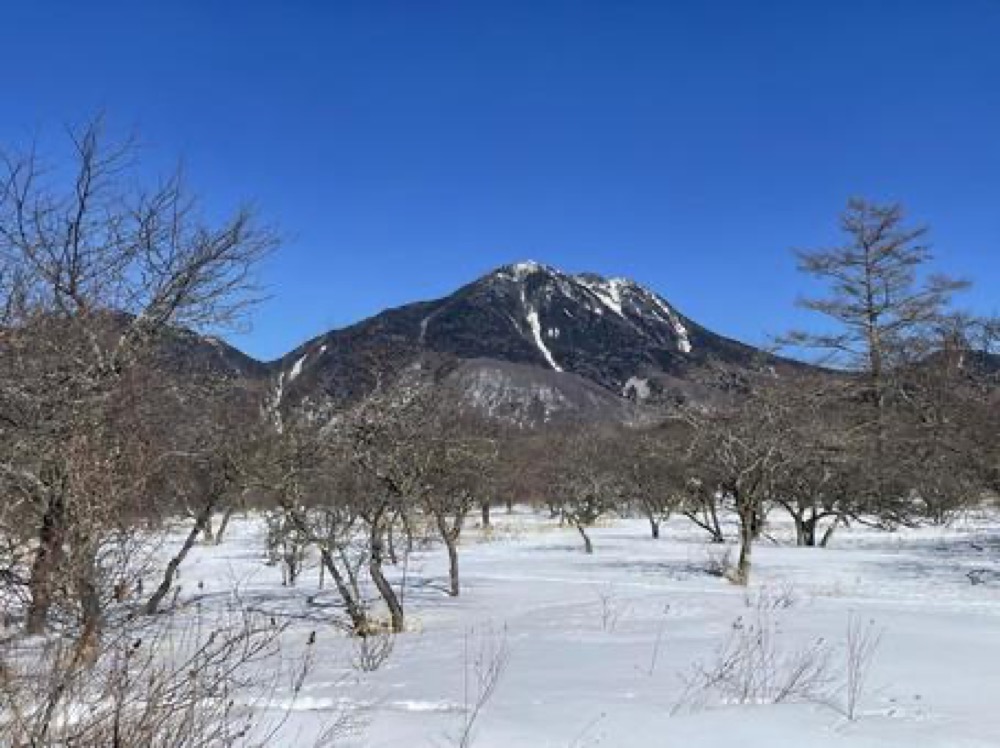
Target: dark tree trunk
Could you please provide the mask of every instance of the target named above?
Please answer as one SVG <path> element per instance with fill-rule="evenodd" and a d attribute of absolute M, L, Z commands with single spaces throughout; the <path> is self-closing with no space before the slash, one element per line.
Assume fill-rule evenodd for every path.
<path fill-rule="evenodd" d="M 377 521 L 372 526 L 370 538 L 371 542 L 371 552 L 369 566 L 369 573 L 375 585 L 388 608 L 390 613 L 392 632 L 401 634 L 405 629 L 405 621 L 403 609 L 396 594 L 391 585 L 385 577 L 382 568 L 382 529 Z"/>
<path fill-rule="evenodd" d="M 195 522 L 178 552 L 169 562 L 164 572 L 163 578 L 157 588 L 146 603 L 143 610 L 145 615 L 152 615 L 158 612 L 159 607 L 171 588 L 180 566 L 196 542 L 200 534 L 202 534 L 212 512 L 214 501 L 208 503 L 196 517 Z"/>
<path fill-rule="evenodd" d="M 584 542 L 584 548 L 586 554 L 593 554 L 593 544 L 583 525 L 578 523 L 576 527 Z"/>
<path fill-rule="evenodd" d="M 235 511 L 235 506 L 229 506 L 224 513 L 215 536 L 215 544 L 218 545 L 222 543 L 230 521 Z"/>
<path fill-rule="evenodd" d="M 368 617 L 360 600 L 354 594 L 351 587 L 338 568 L 335 560 L 327 548 L 320 549 L 322 563 L 332 577 L 346 609 L 352 625 L 352 632 L 358 636 L 366 636 L 370 631 L 370 627 Z"/>
<path fill-rule="evenodd" d="M 794 511 L 789 509 L 789 513 L 793 520 L 796 534 L 796 545 L 800 547 L 810 547 L 815 546 L 816 542 L 815 532 L 817 520 L 815 516 L 810 518 L 805 517 L 803 513 Z"/>
<path fill-rule="evenodd" d="M 740 550 L 738 562 L 732 581 L 736 584 L 746 586 L 749 582 L 751 571 L 751 563 L 752 549 L 755 536 L 755 520 L 758 514 L 752 505 L 745 504 L 738 499 L 737 504 L 739 508 L 740 530 Z"/>
<path fill-rule="evenodd" d="M 802 521 L 802 540 L 801 545 L 808 547 L 816 547 L 816 532 L 818 517 L 814 516 Z"/>
<path fill-rule="evenodd" d="M 215 544 L 215 535 L 212 522 L 213 517 L 211 511 L 204 521 L 202 532 L 204 539 L 206 543 Z"/>
<path fill-rule="evenodd" d="M 764 527 L 764 518 L 759 510 L 753 509 L 750 515 L 750 524 L 753 540 L 759 540 L 762 535 Z"/>
<path fill-rule="evenodd" d="M 435 518 L 439 533 L 446 547 L 449 559 L 449 596 L 458 597 L 460 593 L 459 572 L 459 560 L 458 545 L 464 518 L 464 512 L 459 512 L 454 518 L 449 528 L 447 518 L 442 514 L 436 514 Z"/>
<path fill-rule="evenodd" d="M 449 528 L 448 519 L 443 513 L 438 512 L 434 514 L 434 520 L 437 525 L 438 532 L 448 551 L 448 594 L 457 598 L 460 590 L 458 579 L 458 540 L 462 534 L 462 526 L 465 522 L 465 514 L 466 510 L 462 508 L 457 510 Z"/>
<path fill-rule="evenodd" d="M 491 525 L 491 502 L 488 500 L 484 500 L 481 505 L 481 519 L 483 528 L 489 528 Z"/>
<path fill-rule="evenodd" d="M 103 632 L 103 625 L 104 621 L 103 608 L 97 583 L 98 572 L 94 550 L 90 548 L 84 548 L 85 557 L 79 559 L 79 576 L 77 580 L 77 594 L 80 605 L 84 636 L 83 644 L 91 651 L 95 653 Z"/>
<path fill-rule="evenodd" d="M 684 515 L 696 525 L 707 531 L 710 537 L 710 542 L 720 544 L 726 541 L 719 522 L 717 513 L 713 505 L 710 509 L 708 506 L 702 508 L 702 516 L 699 516 L 698 511 L 692 511 L 684 512 Z"/>
<path fill-rule="evenodd" d="M 50 495 L 38 535 L 38 546 L 32 566 L 29 582 L 29 590 L 31 598 L 27 613 L 26 628 L 28 634 L 41 634 L 46 628 L 52 603 L 53 579 L 55 568 L 61 561 L 66 518 L 65 498 L 61 493 L 57 492 Z"/>
<path fill-rule="evenodd" d="M 820 547 L 826 548 L 833 536 L 838 525 L 842 521 L 839 516 L 834 518 L 833 522 L 830 525 L 825 532 L 820 542 Z"/>
<path fill-rule="evenodd" d="M 449 595 L 456 598 L 460 594 L 459 571 L 459 561 L 457 545 L 454 539 L 449 539 L 445 541 L 446 543 L 449 560 L 449 580 L 450 584 L 449 591 Z"/>

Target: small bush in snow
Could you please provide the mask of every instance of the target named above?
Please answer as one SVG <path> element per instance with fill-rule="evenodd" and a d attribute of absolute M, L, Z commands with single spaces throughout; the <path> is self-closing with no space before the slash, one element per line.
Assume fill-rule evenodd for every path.
<path fill-rule="evenodd" d="M 864 693 L 873 661 L 884 632 L 871 618 L 865 621 L 852 612 L 849 616 L 846 636 L 844 682 L 844 715 L 853 722 L 857 717 L 857 710 Z"/>
<path fill-rule="evenodd" d="M 628 612 L 629 606 L 618 598 L 613 587 L 609 586 L 598 592 L 599 603 L 600 607 L 600 619 L 602 631 L 609 633 L 613 633 L 616 629 L 623 616 Z"/>
<path fill-rule="evenodd" d="M 375 672 L 388 660 L 392 653 L 394 645 L 395 637 L 389 629 L 384 628 L 374 630 L 354 638 L 354 652 L 352 662 L 354 668 L 363 672 Z"/>
<path fill-rule="evenodd" d="M 731 560 L 732 550 L 731 546 L 720 546 L 714 545 L 708 547 L 705 554 L 704 569 L 708 575 L 721 578 L 727 578 L 733 568 Z"/>
<path fill-rule="evenodd" d="M 758 607 L 750 620 L 741 616 L 734 621 L 727 637 L 710 662 L 697 662 L 683 678 L 685 685 L 684 693 L 674 709 L 675 713 L 685 708 L 695 710 L 714 705 L 731 704 L 775 704 L 787 702 L 813 702 L 826 700 L 832 680 L 831 667 L 832 648 L 825 639 L 819 638 L 793 650 L 782 647 L 780 626 L 768 609 Z"/>

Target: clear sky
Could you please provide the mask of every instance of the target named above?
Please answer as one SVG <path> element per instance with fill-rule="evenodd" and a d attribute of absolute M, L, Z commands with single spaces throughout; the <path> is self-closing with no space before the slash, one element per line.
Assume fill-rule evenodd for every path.
<path fill-rule="evenodd" d="M 0 7 L 0 142 L 21 141 L 104 110 L 116 125 L 137 127 L 155 164 L 182 157 L 190 180 L 215 210 L 252 198 L 287 239 L 262 273 L 272 297 L 255 314 L 253 331 L 230 338 L 253 356 L 274 358 L 314 335 L 404 302 L 441 296 L 499 264 L 530 258 L 571 270 L 630 276 L 660 292 L 685 314 L 719 332 L 754 343 L 803 321 L 793 302 L 805 288 L 788 250 L 836 242 L 836 217 L 850 194 L 903 202 L 915 218 L 931 225 L 940 268 L 977 281 L 965 305 L 984 314 L 1000 310 L 1000 0 L 574 1 L 527 0 L 461 1 L 146 0 L 142 2 L 7 0 Z"/>

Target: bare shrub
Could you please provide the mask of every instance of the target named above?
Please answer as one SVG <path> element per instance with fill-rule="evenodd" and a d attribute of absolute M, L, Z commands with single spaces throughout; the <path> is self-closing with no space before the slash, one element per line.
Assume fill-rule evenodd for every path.
<path fill-rule="evenodd" d="M 863 620 L 855 613 L 849 613 L 846 636 L 844 682 L 844 713 L 850 721 L 856 720 L 858 706 L 864 694 L 872 664 L 885 630 L 878 627 L 873 619 Z"/>
<path fill-rule="evenodd" d="M 352 665 L 355 669 L 364 672 L 375 672 L 388 660 L 392 653 L 395 639 L 391 632 L 383 628 L 379 630 L 374 630 L 355 637 L 353 640 L 354 646 Z"/>
<path fill-rule="evenodd" d="M 716 704 L 775 704 L 787 702 L 825 702 L 832 679 L 831 670 L 832 647 L 822 637 L 789 652 L 782 648 L 780 626 L 767 608 L 757 607 L 751 620 L 740 617 L 735 620 L 727 637 L 710 662 L 697 662 L 683 678 L 685 685 L 684 693 L 674 709 L 674 714 L 685 708 L 695 710 Z"/>
<path fill-rule="evenodd" d="M 285 658 L 281 650 L 284 628 L 241 610 L 206 623 L 200 614 L 183 625 L 169 619 L 137 618 L 115 629 L 114 637 L 101 640 L 98 652 L 83 652 L 80 639 L 10 640 L 0 644 L 0 743 L 7 745 L 118 745 L 192 748 L 206 746 L 266 746 L 280 732 L 312 666 L 312 640 L 301 657 Z M 277 704 L 286 706 L 275 717 L 262 721 L 260 708 Z M 333 729 L 320 743 L 332 741 Z"/>
<path fill-rule="evenodd" d="M 461 729 L 455 743 L 462 748 L 467 748 L 473 744 L 475 727 L 485 708 L 492 698 L 509 662 L 509 651 L 506 626 L 498 630 L 489 625 L 477 632 L 474 628 L 466 631 L 464 639 L 463 662 L 463 712 Z"/>
<path fill-rule="evenodd" d="M 647 667 L 644 669 L 636 667 L 650 677 L 654 675 L 658 662 L 664 636 L 666 632 L 667 622 L 671 607 L 669 603 L 664 605 L 662 612 L 663 616 L 657 631 L 650 654 L 650 658 Z"/>
<path fill-rule="evenodd" d="M 762 586 L 755 597 L 748 594 L 745 597 L 745 603 L 748 608 L 755 608 L 761 611 L 773 610 L 774 611 L 787 609 L 793 607 L 797 602 L 798 598 L 795 590 L 791 583 L 786 582 L 775 588 L 767 586 Z"/>
<path fill-rule="evenodd" d="M 725 578 L 730 574 L 733 567 L 731 559 L 732 557 L 732 550 L 731 546 L 721 546 L 713 545 L 706 549 L 703 567 L 705 571 L 708 575 L 721 578 Z"/>
<path fill-rule="evenodd" d="M 600 608 L 600 620 L 602 632 L 613 633 L 616 629 L 623 616 L 627 614 L 629 607 L 625 602 L 619 599 L 613 586 L 608 585 L 605 589 L 598 591 L 598 601 Z"/>

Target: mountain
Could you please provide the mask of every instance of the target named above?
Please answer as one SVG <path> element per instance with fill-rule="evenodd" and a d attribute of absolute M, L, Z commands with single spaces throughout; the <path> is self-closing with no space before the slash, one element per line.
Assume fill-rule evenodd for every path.
<path fill-rule="evenodd" d="M 274 400 L 283 407 L 352 401 L 419 361 L 440 371 L 442 381 L 467 402 L 513 419 L 547 420 L 557 414 L 590 414 L 628 420 L 641 417 L 641 409 L 680 401 L 705 399 L 743 387 L 753 372 L 791 370 L 802 366 L 711 332 L 675 309 L 662 297 L 631 279 L 602 277 L 591 273 L 571 274 L 531 261 L 503 266 L 443 298 L 390 309 L 354 325 L 316 337 L 269 365 L 275 382 Z"/>

